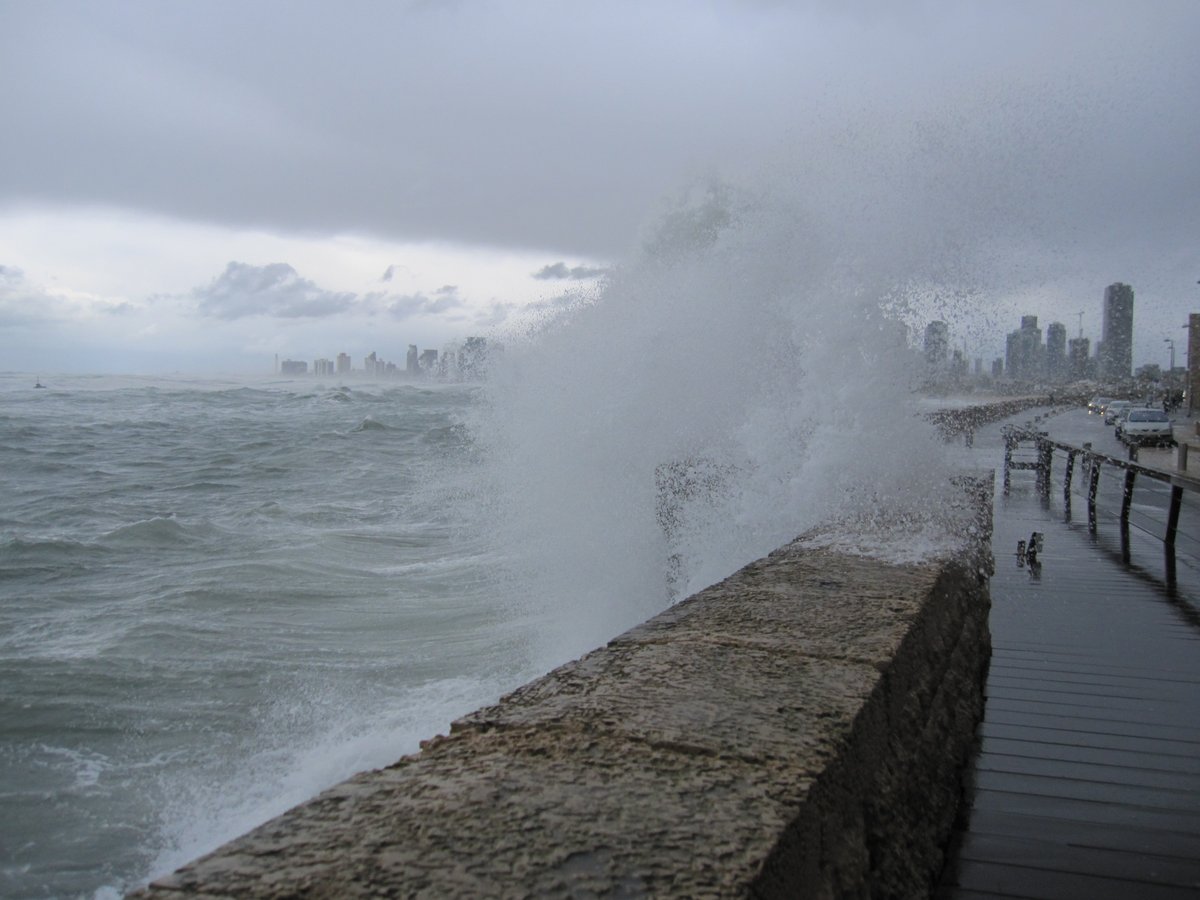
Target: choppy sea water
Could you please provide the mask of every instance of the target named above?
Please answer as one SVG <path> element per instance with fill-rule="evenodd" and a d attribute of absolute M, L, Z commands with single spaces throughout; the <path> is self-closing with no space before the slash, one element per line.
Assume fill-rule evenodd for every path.
<path fill-rule="evenodd" d="M 536 674 L 522 649 L 522 616 L 487 588 L 503 563 L 469 520 L 471 481 L 451 474 L 470 470 L 473 451 L 459 424 L 478 396 L 473 387 L 337 382 L 56 377 L 37 390 L 28 376 L 0 375 L 0 869 L 0 897 L 111 896 L 172 868 L 358 770 L 390 763 L 463 713 Z"/>

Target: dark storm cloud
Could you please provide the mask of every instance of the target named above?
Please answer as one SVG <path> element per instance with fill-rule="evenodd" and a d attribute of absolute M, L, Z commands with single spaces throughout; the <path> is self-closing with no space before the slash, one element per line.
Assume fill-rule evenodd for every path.
<path fill-rule="evenodd" d="M 258 266 L 232 261 L 210 285 L 192 291 L 197 310 L 201 315 L 230 320 L 250 316 L 268 316 L 281 318 L 324 317 L 346 312 L 355 306 L 356 294 L 326 291 L 300 276 L 289 264 L 279 263 Z"/>
<path fill-rule="evenodd" d="M 447 285 L 435 291 L 432 298 L 420 293 L 405 295 L 370 295 L 374 301 L 380 304 L 395 319 L 405 319 L 417 316 L 442 314 L 459 308 L 465 305 L 456 287 Z"/>
<path fill-rule="evenodd" d="M 397 264 L 389 265 L 379 280 L 384 283 L 390 282 L 395 278 L 397 274 L 402 272 L 409 275 L 413 274 L 407 266 Z"/>
<path fill-rule="evenodd" d="M 547 265 L 531 276 L 540 280 L 583 280 L 600 277 L 607 273 L 607 269 L 601 268 L 582 266 L 569 267 L 562 261 Z"/>
<path fill-rule="evenodd" d="M 1017 218 L 1037 246 L 1135 238 L 1194 246 L 1200 172 L 1193 159 L 1200 132 L 1193 99 L 1200 94 L 1200 3 L 1166 0 L 1138 6 L 1111 0 L 1046 4 L 876 3 L 625 0 L 382 4 L 356 0 L 338 6 L 302 0 L 95 3 L 76 0 L 36 3 L 3 1 L 0 33 L 0 119 L 17 139 L 0 142 L 0 203 L 105 204 L 276 232 L 366 232 L 391 238 L 534 248 L 599 259 L 624 255 L 659 196 L 708 171 L 773 179 L 780 165 L 818 198 L 844 188 L 866 206 L 898 180 L 918 187 L 957 183 Z M 937 206 L 912 213 L 936 217 Z"/>

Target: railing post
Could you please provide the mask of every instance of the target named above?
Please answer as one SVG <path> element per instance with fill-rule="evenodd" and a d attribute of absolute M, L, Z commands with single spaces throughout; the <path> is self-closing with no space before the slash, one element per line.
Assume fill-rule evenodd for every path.
<path fill-rule="evenodd" d="M 1012 452 L 1015 445 L 1015 439 L 1012 431 L 1011 426 L 1006 426 L 1003 431 L 1004 445 L 1003 488 L 1003 494 L 1008 495 L 1010 491 L 1010 471 L 1012 460 Z"/>
<path fill-rule="evenodd" d="M 1135 469 L 1128 468 L 1125 475 L 1120 522 L 1120 530 L 1123 562 L 1128 563 L 1130 554 L 1129 539 L 1129 516 L 1131 508 L 1134 489 L 1137 474 Z"/>
<path fill-rule="evenodd" d="M 1071 507 L 1071 485 L 1075 460 L 1078 451 L 1072 449 L 1067 452 L 1067 456 L 1065 470 L 1063 488 L 1063 495 L 1064 511 L 1069 520 Z"/>
<path fill-rule="evenodd" d="M 1053 446 L 1045 436 L 1038 434 L 1035 438 L 1035 444 L 1037 456 L 1037 488 L 1040 495 L 1044 498 L 1048 498 L 1051 480 L 1051 469 L 1053 453 Z"/>
<path fill-rule="evenodd" d="M 1176 584 L 1176 563 L 1175 542 L 1182 501 L 1183 488 L 1177 485 L 1172 485 L 1171 496 L 1164 542 L 1164 547 L 1166 574 L 1168 585 L 1173 588 Z"/>
<path fill-rule="evenodd" d="M 1090 532 L 1095 532 L 1097 527 L 1096 500 L 1101 467 L 1100 462 L 1094 459 L 1089 452 L 1089 476 L 1088 499 L 1088 526 Z"/>
<path fill-rule="evenodd" d="M 1182 501 L 1183 488 L 1175 484 L 1171 489 L 1171 498 L 1168 513 L 1166 533 L 1163 540 L 1173 554 Z"/>
<path fill-rule="evenodd" d="M 1177 446 L 1177 469 L 1181 472 L 1186 472 L 1187 470 L 1189 445 L 1185 442 L 1180 442 Z"/>

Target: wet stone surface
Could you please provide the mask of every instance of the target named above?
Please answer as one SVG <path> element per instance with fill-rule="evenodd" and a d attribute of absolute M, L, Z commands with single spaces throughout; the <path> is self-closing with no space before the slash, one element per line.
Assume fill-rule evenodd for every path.
<path fill-rule="evenodd" d="M 454 723 L 450 734 L 427 742 L 420 753 L 349 780 L 141 891 L 139 896 L 754 896 L 907 895 L 924 891 L 935 879 L 959 797 L 958 774 L 981 710 L 981 685 L 989 654 L 987 586 L 974 559 L 899 566 L 813 549 L 797 541 L 581 658 Z"/>

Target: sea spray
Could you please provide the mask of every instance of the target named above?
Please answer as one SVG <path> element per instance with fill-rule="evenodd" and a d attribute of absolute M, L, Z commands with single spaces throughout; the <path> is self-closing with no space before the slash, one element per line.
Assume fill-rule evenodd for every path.
<path fill-rule="evenodd" d="M 575 656 L 817 524 L 855 517 L 865 532 L 936 507 L 948 475 L 934 431 L 920 415 L 914 392 L 917 359 L 902 324 L 884 314 L 894 286 L 858 258 L 837 252 L 802 204 L 711 183 L 687 195 L 665 213 L 634 260 L 613 270 L 600 292 L 561 306 L 531 334 L 510 335 L 473 431 L 489 460 L 497 491 L 490 528 L 511 562 L 521 601 L 539 621 L 538 650 L 548 665 Z M 662 466 L 707 471 L 706 488 L 664 500 L 675 507 L 672 528 L 662 522 Z"/>

